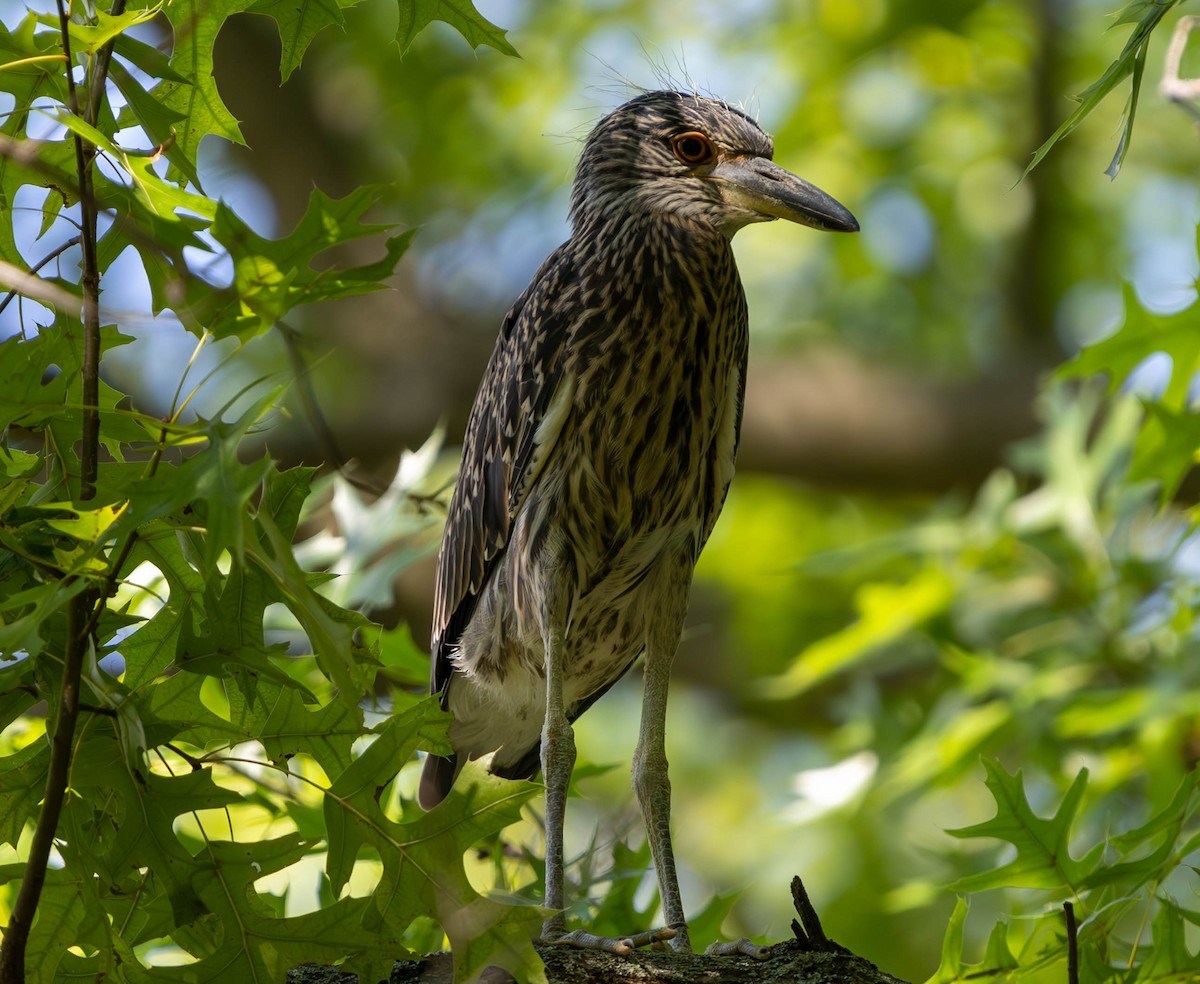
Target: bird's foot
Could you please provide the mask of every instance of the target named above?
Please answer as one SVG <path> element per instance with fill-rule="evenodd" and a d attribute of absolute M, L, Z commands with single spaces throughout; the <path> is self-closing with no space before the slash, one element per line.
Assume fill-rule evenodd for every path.
<path fill-rule="evenodd" d="M 582 930 L 576 930 L 569 933 L 547 926 L 543 931 L 543 936 L 534 942 L 544 945 L 601 950 L 624 956 L 641 947 L 650 946 L 672 939 L 676 936 L 676 929 L 666 927 L 621 937 L 605 937 Z"/>
<path fill-rule="evenodd" d="M 772 947 L 756 944 L 744 937 L 734 941 L 723 943 L 713 943 L 704 951 L 705 955 L 715 956 L 745 955 L 760 960 L 769 959 Z"/>

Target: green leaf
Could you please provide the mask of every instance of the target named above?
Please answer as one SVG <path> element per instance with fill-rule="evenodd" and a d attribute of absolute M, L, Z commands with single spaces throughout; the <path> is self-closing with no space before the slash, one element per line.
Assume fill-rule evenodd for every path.
<path fill-rule="evenodd" d="M 320 708 L 305 704 L 300 694 L 293 689 L 260 687 L 260 693 L 271 696 L 269 714 L 257 732 L 257 737 L 273 760 L 278 762 L 298 753 L 311 755 L 328 775 L 336 775 L 348 767 L 351 761 L 351 746 L 365 733 L 361 708 L 346 706 L 344 702 L 333 701 Z"/>
<path fill-rule="evenodd" d="M 29 745 L 11 755 L 0 757 L 0 842 L 10 844 L 15 848 L 26 823 L 36 819 L 43 794 L 49 760 L 49 744 L 43 740 Z"/>
<path fill-rule="evenodd" d="M 1109 840 L 1109 847 L 1121 856 L 1121 861 L 1100 866 L 1083 880 L 1084 886 L 1090 888 L 1115 885 L 1122 886 L 1128 894 L 1134 894 L 1144 886 L 1161 884 L 1200 843 L 1200 835 L 1193 831 L 1188 835 L 1188 828 L 1200 809 L 1200 771 L 1194 771 L 1183 779 L 1169 804 L 1143 824 Z M 1146 847 L 1157 841 L 1158 845 L 1146 853 Z"/>
<path fill-rule="evenodd" d="M 67 603 L 89 586 L 83 577 L 40 584 L 26 591 L 0 598 L 0 654 L 13 654 L 25 652 L 33 656 L 41 652 L 46 640 L 45 626 L 49 620 L 63 614 Z"/>
<path fill-rule="evenodd" d="M 251 12 L 269 15 L 277 22 L 281 40 L 281 62 L 280 67 L 281 81 L 285 83 L 299 65 L 310 43 L 319 32 L 328 26 L 344 27 L 344 19 L 341 12 L 342 7 L 357 4 L 358 0 L 258 0 L 251 8 Z"/>
<path fill-rule="evenodd" d="M 272 462 L 265 457 L 251 463 L 242 463 L 238 450 L 244 437 L 276 401 L 277 393 L 271 392 L 258 399 L 237 418 L 229 422 L 219 419 L 201 421 L 202 430 L 210 440 L 210 447 L 186 460 L 179 470 L 181 480 L 190 485 L 206 528 L 201 555 L 202 571 L 211 574 L 221 553 L 226 551 L 240 561 L 245 545 L 245 524 L 251 499 L 258 491 L 265 476 L 273 467 Z"/>
<path fill-rule="evenodd" d="M 247 517 L 247 526 L 260 533 L 264 549 L 255 549 L 250 555 L 255 564 L 272 579 L 274 589 L 302 626 L 323 670 L 338 689 L 339 698 L 350 705 L 356 705 L 375 669 L 364 660 L 369 657 L 374 664 L 374 656 L 355 642 L 355 633 L 372 625 L 362 614 L 343 609 L 316 594 L 295 558 L 289 541 L 285 540 L 268 515 L 260 512 L 251 527 Z"/>
<path fill-rule="evenodd" d="M 1101 101 L 1128 77 L 1132 77 L 1131 92 L 1125 115 L 1125 122 L 1117 150 L 1105 173 L 1114 178 L 1128 149 L 1147 47 L 1151 34 L 1160 21 L 1179 0 L 1155 0 L 1149 3 L 1144 0 L 1133 0 L 1118 15 L 1116 23 L 1135 23 L 1135 27 L 1118 57 L 1111 63 L 1102 76 L 1077 97 L 1080 105 L 1037 150 L 1026 169 L 1026 174 L 1040 163 L 1056 143 L 1071 133 L 1098 105 Z"/>
<path fill-rule="evenodd" d="M 1136 980 L 1161 984 L 1194 984 L 1200 974 L 1200 954 L 1193 954 L 1188 945 L 1188 923 L 1193 928 L 1200 925 L 1200 913 L 1185 909 L 1170 899 L 1159 898 L 1159 909 L 1152 926 L 1153 941 L 1139 966 Z"/>
<path fill-rule="evenodd" d="M 240 795 L 215 784 L 210 770 L 204 769 L 176 776 L 165 776 L 141 771 L 140 763 L 124 761 L 116 740 L 95 734 L 79 747 L 73 764 L 72 783 L 79 796 L 70 800 L 66 809 L 72 814 L 68 821 L 78 831 L 88 831 L 88 837 L 72 839 L 72 846 L 89 870 L 106 872 L 110 880 L 117 880 L 132 868 L 148 868 L 162 887 L 178 925 L 188 922 L 204 910 L 195 888 L 195 876 L 203 868 L 184 846 L 174 828 L 176 817 L 196 811 L 225 807 L 240 801 Z"/>
<path fill-rule="evenodd" d="M 87 940 L 92 934 L 87 924 L 95 922 L 97 913 L 87 902 L 86 893 L 81 882 L 80 873 L 65 869 L 51 869 L 46 872 L 46 878 L 38 903 L 37 918 L 28 938 L 28 952 L 38 955 L 38 959 L 27 962 L 26 984 L 51 984 L 61 978 L 55 973 L 64 955 L 70 947 L 77 946 Z"/>
<path fill-rule="evenodd" d="M 91 14 L 87 23 L 71 19 L 68 29 L 73 53 L 80 51 L 95 54 L 109 42 L 130 28 L 151 20 L 161 10 L 161 3 L 154 7 L 113 15 L 96 8 Z M 56 14 L 46 14 L 39 17 L 40 22 L 57 32 L 61 28 Z"/>
<path fill-rule="evenodd" d="M 148 136 L 160 143 L 166 140 L 174 126 L 185 118 L 181 113 L 164 105 L 155 95 L 146 91 L 133 74 L 117 61 L 110 62 L 109 75 L 126 101 L 128 111 L 135 123 L 143 128 Z"/>
<path fill-rule="evenodd" d="M 311 491 L 312 481 L 319 469 L 310 467 L 296 467 L 282 471 L 272 470 L 266 475 L 263 485 L 262 498 L 258 511 L 259 515 L 269 516 L 282 537 L 290 541 L 294 538 L 303 507 Z"/>
<path fill-rule="evenodd" d="M 517 52 L 506 40 L 504 31 L 484 18 L 475 8 L 471 0 L 398 0 L 399 18 L 397 41 L 402 55 L 407 52 L 416 36 L 433 20 L 440 20 L 449 24 L 459 32 L 474 49 L 487 44 L 504 54 L 516 56 Z"/>
<path fill-rule="evenodd" d="M 1189 381 L 1200 368 L 1200 332 L 1196 331 L 1196 306 L 1168 315 L 1153 314 L 1141 306 L 1130 284 L 1124 288 L 1125 320 L 1120 330 L 1107 338 L 1082 350 L 1076 357 L 1062 366 L 1056 374 L 1061 378 L 1076 378 L 1108 374 L 1110 391 L 1117 389 L 1147 357 L 1157 352 L 1166 353 L 1172 359 L 1172 371 L 1169 384 L 1159 401 L 1171 409 L 1182 410 L 1187 407 Z"/>
<path fill-rule="evenodd" d="M 29 112 L 35 101 L 63 104 L 66 98 L 64 62 L 54 35 L 36 32 L 37 17 L 30 12 L 11 32 L 0 22 L 0 75 L 5 90 L 14 100 L 13 108 L 0 119 L 0 133 L 17 140 L 25 138 Z M 18 191 L 25 184 L 45 186 L 45 179 L 9 155 L 0 155 L 0 259 L 26 268 L 13 236 L 13 202 Z M 62 140 L 38 146 L 37 155 L 40 160 L 52 160 L 60 164 L 73 163 L 73 150 Z"/>
<path fill-rule="evenodd" d="M 0 659 L 0 731 L 27 712 L 39 699 L 33 678 L 33 660 L 27 659 L 13 661 Z"/>
<path fill-rule="evenodd" d="M 507 905 L 477 896 L 466 876 L 462 856 L 472 845 L 519 820 L 521 806 L 541 790 L 534 783 L 515 783 L 484 774 L 481 767 L 471 763 L 460 776 L 450 796 L 431 812 L 403 825 L 380 824 L 371 835 L 384 863 L 384 873 L 372 899 L 373 913 L 367 925 L 407 925 L 416 914 L 434 914 L 448 936 L 454 957 L 456 982 L 472 979 L 489 965 L 502 966 L 521 981 L 545 982 L 544 972 L 530 942 L 540 926 L 544 911 L 536 907 Z"/>
<path fill-rule="evenodd" d="M 1041 818 L 1034 813 L 1025 795 L 1021 770 L 1010 776 L 996 760 L 985 759 L 986 783 L 996 802 L 998 814 L 991 820 L 967 827 L 949 830 L 950 835 L 961 838 L 992 837 L 1007 841 L 1017 849 L 1017 856 L 1010 862 L 998 868 L 962 878 L 948 886 L 952 891 L 973 892 L 1002 887 L 1035 888 L 1067 890 L 1076 895 L 1100 860 L 1104 845 L 1097 845 L 1080 860 L 1073 859 L 1069 852 L 1071 826 L 1078 812 L 1087 784 L 1087 770 L 1081 770 L 1067 792 L 1057 812 L 1049 819 Z"/>
<path fill-rule="evenodd" d="M 126 34 L 122 34 L 114 40 L 113 50 L 115 54 L 126 59 L 153 79 L 164 80 L 180 83 L 186 82 L 185 77 L 176 72 L 170 65 L 170 57 L 152 45 Z"/>
<path fill-rule="evenodd" d="M 359 220 L 378 198 L 378 188 L 361 187 L 341 199 L 333 199 L 314 189 L 306 212 L 290 235 L 274 241 L 257 235 L 226 206 L 218 205 L 211 234 L 227 249 L 234 264 L 234 286 L 228 290 L 206 290 L 191 298 L 195 314 L 217 338 L 233 334 L 244 339 L 266 331 L 298 305 L 356 295 L 382 288 L 378 281 L 391 274 L 411 239 L 412 230 L 386 240 L 384 257 L 375 263 L 347 269 L 314 270 L 311 262 L 323 252 L 342 243 L 388 230 L 391 225 L 365 224 Z"/>
<path fill-rule="evenodd" d="M 254 336 L 270 328 L 296 306 L 369 292 L 383 287 L 378 281 L 391 274 L 412 237 L 412 230 L 386 241 L 384 258 L 373 264 L 345 270 L 313 270 L 312 260 L 332 247 L 392 228 L 359 221 L 378 196 L 376 188 L 362 187 L 337 200 L 315 189 L 305 212 L 291 234 L 281 239 L 263 239 L 223 205 L 218 206 L 211 233 L 228 251 L 234 265 L 233 290 L 212 295 L 210 312 L 202 315 L 217 337 L 232 333 L 242 337 Z"/>
<path fill-rule="evenodd" d="M 187 209 L 207 219 L 213 218 L 218 204 L 203 196 L 191 193 L 160 178 L 153 168 L 154 157 L 126 152 L 101 131 L 70 112 L 62 111 L 55 116 L 55 120 L 108 154 L 114 163 L 119 163 L 129 177 L 132 190 L 152 215 L 174 222 L 176 209 Z M 164 118 L 173 114 L 165 107 L 160 107 Z"/>
<path fill-rule="evenodd" d="M 422 686 L 427 683 L 430 671 L 430 659 L 428 650 L 418 645 L 412 636 L 410 627 L 406 623 L 390 630 L 381 630 L 379 638 L 380 660 L 390 680 L 397 684 L 405 686 Z"/>
<path fill-rule="evenodd" d="M 250 737 L 243 729 L 236 727 L 226 718 L 215 713 L 206 706 L 203 697 L 203 688 L 208 677 L 204 674 L 185 670 L 173 674 L 149 687 L 143 687 L 136 698 L 149 740 L 153 745 L 169 740 L 185 741 L 202 748 L 211 743 L 232 744 Z"/>
<path fill-rule="evenodd" d="M 943 939 L 940 962 L 938 968 L 924 984 L 951 984 L 962 979 L 966 968 L 963 957 L 964 930 L 966 918 L 969 910 L 969 902 L 960 895 L 957 900 Z"/>
<path fill-rule="evenodd" d="M 394 961 L 407 955 L 396 934 L 364 932 L 362 922 L 368 900 L 345 898 L 310 914 L 278 919 L 253 885 L 263 875 L 286 868 L 311 851 L 315 845 L 294 834 L 249 844 L 209 840 L 204 851 L 208 864 L 194 882 L 201 899 L 224 927 L 219 946 L 190 967 L 178 968 L 180 982 L 218 982 L 232 979 L 250 981 L 282 981 L 291 967 L 306 963 L 329 964 L 349 958 L 365 975 L 362 980 L 387 979 Z"/>
<path fill-rule="evenodd" d="M 1130 470 L 1130 481 L 1152 480 L 1161 484 L 1161 502 L 1165 505 L 1173 500 L 1183 481 L 1200 459 L 1200 412 L 1190 408 L 1176 410 L 1156 402 L 1146 402 L 1146 418 L 1138 437 Z"/>
<path fill-rule="evenodd" d="M 173 599 L 149 620 L 145 622 L 133 632 L 113 645 L 111 651 L 120 653 L 125 663 L 123 681 L 129 688 L 134 689 L 157 678 L 175 661 L 184 615 L 181 606 L 187 604 L 186 598 L 181 604 Z"/>
<path fill-rule="evenodd" d="M 166 109 L 179 115 L 180 123 L 175 129 L 176 141 L 166 153 L 175 170 L 194 185 L 200 187 L 196 168 L 198 148 L 202 137 L 212 134 L 239 144 L 244 143 L 238 124 L 221 99 L 213 73 L 213 52 L 220 29 L 233 14 L 247 11 L 255 0 L 174 0 L 161 8 L 174 30 L 174 46 L 169 64 L 186 82 L 166 80 L 154 89 L 154 96 Z M 159 9 L 157 0 L 135 0 L 134 6 L 145 9 Z M 168 134 L 150 132 L 152 139 L 161 144 L 166 142 Z"/>
<path fill-rule="evenodd" d="M 989 934 L 982 963 L 969 963 L 964 958 L 964 927 L 969 908 L 968 900 L 959 895 L 944 937 L 939 967 L 924 984 L 953 984 L 959 982 L 993 980 L 1004 980 L 1007 973 L 1016 970 L 1019 966 L 1008 945 L 1008 923 L 1003 920 L 996 923 Z"/>
<path fill-rule="evenodd" d="M 422 746 L 436 752 L 448 753 L 450 749 L 447 734 L 450 716 L 441 710 L 436 700 L 430 698 L 391 718 L 361 755 L 338 775 L 326 796 L 324 807 L 329 838 L 326 870 L 335 893 L 340 893 L 349 878 L 360 847 L 370 841 L 372 819 L 387 826 L 392 822 L 384 819 L 375 798 L 381 775 L 390 777 Z"/>
<path fill-rule="evenodd" d="M 449 719 L 432 697 L 393 718 L 363 754 L 338 776 L 326 794 L 324 809 L 328 834 L 327 870 L 334 893 L 339 891 L 349 877 L 358 854 L 364 846 L 374 847 L 383 863 L 383 874 L 371 900 L 365 926 L 383 932 L 402 932 L 418 915 L 435 915 L 449 936 L 455 960 L 455 981 L 466 980 L 491 963 L 506 968 L 521 980 L 544 981 L 543 969 L 529 941 L 542 918 L 540 909 L 502 904 L 479 896 L 471 886 L 463 864 L 463 853 L 480 840 L 493 835 L 519 818 L 520 808 L 540 788 L 532 783 L 515 783 L 484 775 L 478 766 L 468 765 L 449 797 L 434 810 L 403 823 L 387 818 L 380 805 L 382 787 L 420 745 L 440 753 L 448 750 L 446 731 Z"/>

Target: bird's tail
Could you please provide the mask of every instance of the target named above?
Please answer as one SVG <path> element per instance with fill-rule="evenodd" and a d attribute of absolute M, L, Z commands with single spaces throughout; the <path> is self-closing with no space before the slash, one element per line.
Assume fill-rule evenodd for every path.
<path fill-rule="evenodd" d="M 446 757 L 430 755 L 425 760 L 418 790 L 418 803 L 423 810 L 431 810 L 447 796 L 462 766 L 456 753 Z"/>

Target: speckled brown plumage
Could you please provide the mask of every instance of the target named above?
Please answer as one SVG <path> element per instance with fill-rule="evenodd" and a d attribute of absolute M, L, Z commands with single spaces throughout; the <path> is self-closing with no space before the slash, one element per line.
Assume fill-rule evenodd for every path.
<path fill-rule="evenodd" d="M 554 761 L 574 760 L 568 725 L 647 651 L 649 704 L 651 664 L 669 664 L 677 643 L 695 562 L 716 521 L 732 478 L 742 410 L 747 356 L 747 310 L 729 239 L 739 227 L 779 215 L 825 228 L 853 228 L 853 217 L 829 198 L 771 163 L 772 141 L 751 119 L 722 103 L 673 91 L 642 94 L 601 121 L 585 143 L 572 194 L 572 236 L 547 259 L 506 317 L 474 403 L 439 558 L 432 644 L 432 687 L 455 717 L 450 732 L 455 756 L 427 761 L 420 800 L 428 809 L 446 795 L 464 759 L 494 752 L 492 771 L 508 778 L 532 777 L 542 763 L 544 738 L 571 748 Z M 654 788 L 665 786 L 665 756 L 646 752 L 654 761 Z M 798 219 L 796 187 L 808 197 Z"/>

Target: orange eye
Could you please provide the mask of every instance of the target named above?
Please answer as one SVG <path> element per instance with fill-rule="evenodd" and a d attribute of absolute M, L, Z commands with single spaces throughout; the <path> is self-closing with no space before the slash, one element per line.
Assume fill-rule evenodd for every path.
<path fill-rule="evenodd" d="M 673 151 L 677 159 L 685 165 L 694 166 L 710 163 L 716 158 L 716 152 L 709 138 L 702 133 L 690 131 L 674 136 L 671 141 Z"/>

